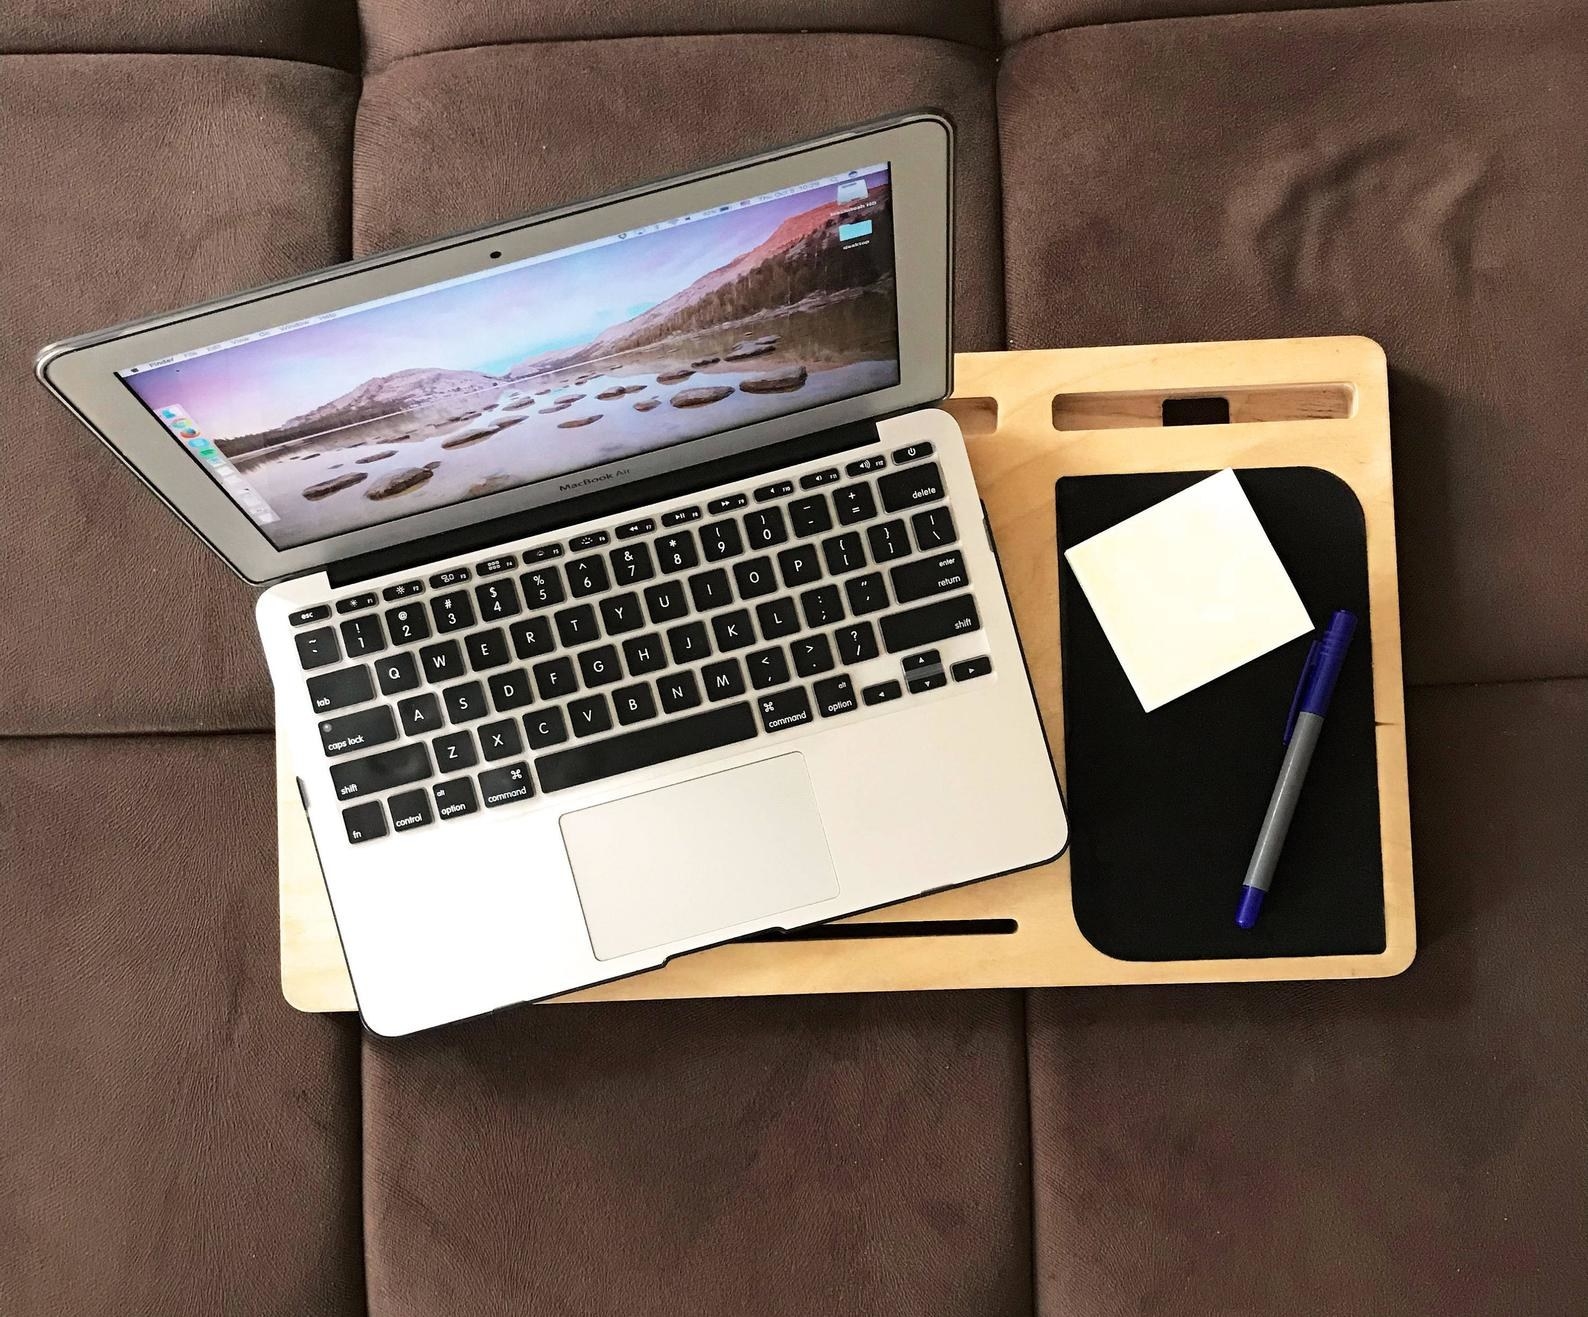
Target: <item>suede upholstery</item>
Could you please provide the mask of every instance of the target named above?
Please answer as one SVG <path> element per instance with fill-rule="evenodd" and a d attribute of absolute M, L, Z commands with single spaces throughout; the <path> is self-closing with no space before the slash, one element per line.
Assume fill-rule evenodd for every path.
<path fill-rule="evenodd" d="M 1581 858 L 1588 844 L 1588 397 L 1578 344 L 1588 297 L 1588 191 L 1579 123 L 1588 100 L 1588 5 L 1581 0 L 1283 3 L 1279 0 L 725 0 L 585 5 L 568 0 L 154 0 L 140 8 L 22 0 L 0 12 L 0 388 L 10 425 L 0 476 L 0 1057 L 0 1313 L 11 1314 L 942 1314 L 1553 1314 L 1580 1310 L 1588 1282 Z M 957 120 L 955 345 L 964 349 L 1323 333 L 1371 333 L 1391 360 L 1420 954 L 1405 976 L 1382 982 L 534 1007 L 396 1042 L 365 1037 L 351 1018 L 298 1016 L 278 996 L 269 687 L 252 632 L 251 595 L 31 379 L 33 352 L 50 340 L 339 260 L 923 104 Z"/>

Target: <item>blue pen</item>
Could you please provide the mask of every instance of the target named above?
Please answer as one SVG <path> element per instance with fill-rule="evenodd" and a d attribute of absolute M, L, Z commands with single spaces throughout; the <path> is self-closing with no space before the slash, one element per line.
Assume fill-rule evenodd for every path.
<path fill-rule="evenodd" d="M 1284 734 L 1285 756 L 1243 883 L 1236 918 L 1238 927 L 1253 928 L 1273 877 L 1327 711 L 1357 623 L 1356 615 L 1348 610 L 1335 611 L 1325 632 L 1313 640 L 1288 714 Z"/>

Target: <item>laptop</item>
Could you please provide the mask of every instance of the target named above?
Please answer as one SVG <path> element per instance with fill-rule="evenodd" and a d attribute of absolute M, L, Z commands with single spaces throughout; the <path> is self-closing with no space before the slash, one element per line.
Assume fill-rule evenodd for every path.
<path fill-rule="evenodd" d="M 45 349 L 40 379 L 246 581 L 265 586 L 255 616 L 282 715 L 277 736 L 300 787 L 363 1022 L 394 1036 L 649 969 L 714 943 L 812 924 L 1053 859 L 1067 844 L 1066 818 L 960 429 L 936 404 L 950 392 L 951 125 L 920 112 L 539 215 L 350 264 Z"/>

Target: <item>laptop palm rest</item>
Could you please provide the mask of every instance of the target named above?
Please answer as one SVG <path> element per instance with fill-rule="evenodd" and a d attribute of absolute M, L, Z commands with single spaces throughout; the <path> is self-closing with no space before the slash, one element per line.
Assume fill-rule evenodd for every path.
<path fill-rule="evenodd" d="M 773 916 L 836 897 L 840 891 L 821 817 L 802 754 L 792 753 L 561 816 L 561 829 L 596 958 L 607 960 Z"/>

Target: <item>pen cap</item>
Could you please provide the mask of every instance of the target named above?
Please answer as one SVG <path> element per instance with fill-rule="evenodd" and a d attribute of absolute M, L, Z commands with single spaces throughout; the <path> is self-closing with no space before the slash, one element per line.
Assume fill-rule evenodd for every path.
<path fill-rule="evenodd" d="M 1296 706 L 1296 711 L 1322 716 L 1327 710 L 1357 624 L 1356 615 L 1348 610 L 1338 610 L 1333 615 L 1324 633 L 1318 637 Z"/>

